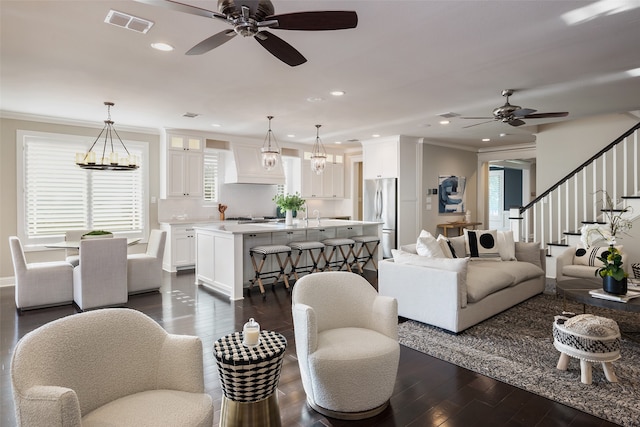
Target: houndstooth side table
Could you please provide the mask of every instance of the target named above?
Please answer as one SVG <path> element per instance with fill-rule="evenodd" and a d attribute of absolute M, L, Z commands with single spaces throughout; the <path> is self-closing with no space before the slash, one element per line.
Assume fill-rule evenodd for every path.
<path fill-rule="evenodd" d="M 287 342 L 284 336 L 276 332 L 262 330 L 260 334 L 260 343 L 254 347 L 247 347 L 242 344 L 243 338 L 242 332 L 236 332 L 218 339 L 214 344 L 214 352 L 224 395 L 222 401 L 220 420 L 220 427 L 243 426 L 281 426 L 281 422 L 277 396 L 276 392 Z"/>

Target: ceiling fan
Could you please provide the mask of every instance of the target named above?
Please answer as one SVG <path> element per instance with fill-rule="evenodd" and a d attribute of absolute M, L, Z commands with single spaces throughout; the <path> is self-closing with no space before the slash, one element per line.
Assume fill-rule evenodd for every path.
<path fill-rule="evenodd" d="M 319 11 L 299 12 L 276 15 L 274 7 L 270 0 L 218 0 L 218 12 L 205 9 L 171 0 L 135 0 L 139 2 L 166 7 L 173 10 L 223 21 L 232 26 L 233 29 L 224 30 L 202 41 L 185 53 L 189 55 L 199 55 L 207 52 L 225 43 L 238 35 L 246 37 L 253 37 L 268 51 L 280 60 L 293 67 L 303 64 L 307 61 L 303 55 L 288 43 L 266 30 L 269 29 L 315 31 L 348 29 L 357 27 L 358 18 L 355 11 Z"/>
<path fill-rule="evenodd" d="M 491 122 L 492 121 L 501 121 L 515 127 L 524 125 L 526 123 L 521 119 L 531 119 L 548 118 L 565 117 L 569 114 L 566 112 L 536 113 L 537 110 L 528 108 L 522 108 L 519 106 L 509 104 L 509 97 L 514 93 L 514 89 L 506 89 L 502 91 L 502 96 L 506 97 L 506 101 L 504 105 L 498 107 L 493 110 L 493 117 L 461 117 L 464 119 L 490 119 L 486 121 L 462 127 L 467 128 Z"/>

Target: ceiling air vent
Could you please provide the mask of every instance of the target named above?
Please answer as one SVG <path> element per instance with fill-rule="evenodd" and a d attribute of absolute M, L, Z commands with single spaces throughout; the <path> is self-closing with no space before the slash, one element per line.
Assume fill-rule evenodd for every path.
<path fill-rule="evenodd" d="M 197 113 L 187 112 L 182 115 L 182 116 L 188 118 L 195 118 L 201 115 Z"/>
<path fill-rule="evenodd" d="M 154 23 L 151 21 L 121 12 L 113 10 L 110 10 L 104 21 L 106 23 L 131 30 L 141 33 L 146 34 L 153 25 Z"/>
<path fill-rule="evenodd" d="M 456 113 L 451 112 L 447 112 L 445 113 L 439 114 L 440 117 L 445 118 L 451 118 L 458 117 L 461 115 Z"/>

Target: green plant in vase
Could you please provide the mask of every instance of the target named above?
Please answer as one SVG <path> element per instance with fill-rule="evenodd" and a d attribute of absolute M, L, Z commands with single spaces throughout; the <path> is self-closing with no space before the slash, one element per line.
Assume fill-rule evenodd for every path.
<path fill-rule="evenodd" d="M 293 211 L 304 211 L 304 205 L 306 201 L 305 199 L 301 198 L 300 194 L 297 192 L 293 194 L 279 194 L 275 195 L 272 199 L 280 209 L 281 211 L 285 211 L 286 215 L 286 225 L 292 225 Z"/>
<path fill-rule="evenodd" d="M 601 190 L 606 207 L 602 210 L 605 224 L 589 224 L 582 227 L 582 235 L 581 240 L 585 247 L 596 246 L 603 246 L 602 242 L 609 246 L 608 250 L 602 252 L 597 258 L 603 264 L 595 271 L 595 276 L 600 276 L 603 280 L 603 289 L 607 292 L 614 294 L 623 295 L 627 293 L 627 281 L 628 273 L 625 272 L 623 267 L 622 256 L 618 247 L 616 247 L 616 238 L 620 237 L 620 234 L 626 234 L 632 227 L 632 222 L 623 216 L 629 212 L 631 208 L 616 209 L 616 205 L 610 196 L 606 191 Z"/>

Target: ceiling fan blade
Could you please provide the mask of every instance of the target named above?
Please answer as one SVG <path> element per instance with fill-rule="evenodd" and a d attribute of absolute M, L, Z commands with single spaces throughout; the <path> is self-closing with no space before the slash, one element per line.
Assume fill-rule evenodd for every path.
<path fill-rule="evenodd" d="M 182 3 L 176 1 L 170 0 L 165 0 L 161 1 L 155 0 L 133 0 L 138 2 L 156 6 L 160 6 L 169 9 L 177 11 L 194 15 L 201 16 L 209 18 L 220 18 L 226 20 L 226 16 L 217 12 Z"/>
<path fill-rule="evenodd" d="M 517 110 L 516 110 L 512 113 L 513 115 L 514 116 L 519 118 L 528 116 L 528 115 L 536 112 L 538 110 L 526 108 L 522 108 Z"/>
<path fill-rule="evenodd" d="M 484 120 L 492 119 L 496 119 L 493 117 L 460 117 L 463 119 L 470 119 L 479 120 L 486 119 Z"/>
<path fill-rule="evenodd" d="M 489 120 L 482 122 L 466 126 L 463 127 L 463 129 L 466 128 L 468 128 L 484 124 L 489 123 L 494 121 L 496 120 L 493 119 Z"/>
<path fill-rule="evenodd" d="M 278 20 L 278 25 L 274 28 L 288 30 L 294 30 L 317 31 L 346 29 L 355 28 L 358 22 L 358 18 L 356 12 L 352 11 L 310 11 L 267 16 L 264 20 Z"/>
<path fill-rule="evenodd" d="M 524 121 L 516 118 L 517 119 L 513 119 L 507 122 L 510 125 L 516 127 L 524 125 L 525 123 Z"/>
<path fill-rule="evenodd" d="M 568 114 L 568 112 L 553 112 L 549 113 L 545 113 L 529 114 L 520 117 L 530 119 L 543 118 L 547 118 L 566 117 Z"/>
<path fill-rule="evenodd" d="M 234 30 L 224 30 L 204 40 L 196 45 L 186 52 L 186 55 L 200 55 L 205 53 L 225 43 L 237 35 Z"/>
<path fill-rule="evenodd" d="M 307 61 L 305 57 L 292 46 L 280 38 L 267 31 L 262 31 L 254 37 L 264 48 L 280 60 L 293 67 L 303 64 Z"/>

